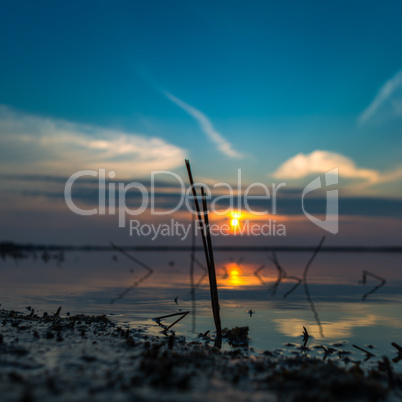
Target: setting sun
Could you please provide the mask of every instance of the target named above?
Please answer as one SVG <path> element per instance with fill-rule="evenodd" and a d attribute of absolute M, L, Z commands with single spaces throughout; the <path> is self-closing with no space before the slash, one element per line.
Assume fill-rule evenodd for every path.
<path fill-rule="evenodd" d="M 231 216 L 232 218 L 230 223 L 233 228 L 237 228 L 238 227 L 240 223 L 240 219 L 242 216 L 242 214 L 238 213 L 231 213 Z"/>
<path fill-rule="evenodd" d="M 239 223 L 238 219 L 233 218 L 231 221 L 231 225 L 234 227 L 238 226 L 239 224 Z"/>

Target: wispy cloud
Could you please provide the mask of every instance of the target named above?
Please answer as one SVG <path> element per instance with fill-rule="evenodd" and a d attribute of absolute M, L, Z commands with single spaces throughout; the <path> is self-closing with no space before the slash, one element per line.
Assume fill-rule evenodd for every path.
<path fill-rule="evenodd" d="M 61 120 L 40 117 L 17 112 L 5 106 L 0 106 L 0 168 L 4 171 L 20 174 L 70 174 L 78 170 L 103 168 L 116 171 L 118 177 L 127 178 L 148 175 L 151 170 L 162 170 L 171 169 L 182 165 L 185 154 L 184 150 L 159 138 L 107 129 L 89 125 L 78 124 Z"/>
<path fill-rule="evenodd" d="M 358 179 L 363 180 L 369 185 L 397 180 L 402 178 L 402 169 L 397 169 L 387 172 L 382 172 L 372 169 L 359 168 L 351 159 L 340 154 L 328 151 L 316 150 L 309 154 L 298 154 L 284 162 L 274 173 L 273 177 L 280 179 L 299 179 L 314 174 L 320 174 L 325 173 L 335 168 L 339 167 L 339 175 L 348 179 Z"/>
<path fill-rule="evenodd" d="M 387 81 L 385 83 L 379 90 L 375 97 L 369 105 L 359 116 L 357 121 L 358 125 L 362 125 L 379 113 L 382 113 L 386 117 L 393 117 L 402 116 L 402 69 L 393 77 Z"/>
<path fill-rule="evenodd" d="M 176 97 L 168 92 L 164 91 L 165 96 L 174 103 L 185 111 L 190 115 L 197 121 L 200 126 L 201 130 L 208 136 L 210 140 L 216 144 L 219 151 L 228 156 L 232 158 L 242 158 L 243 154 L 233 149 L 231 143 L 220 134 L 213 126 L 209 118 L 199 110 Z"/>

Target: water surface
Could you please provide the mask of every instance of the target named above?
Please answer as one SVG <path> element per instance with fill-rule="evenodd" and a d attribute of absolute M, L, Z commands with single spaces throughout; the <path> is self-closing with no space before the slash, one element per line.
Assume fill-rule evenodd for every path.
<path fill-rule="evenodd" d="M 394 359 L 397 355 L 390 342 L 402 344 L 400 312 L 402 299 L 402 275 L 400 269 L 402 254 L 395 253 L 319 253 L 308 272 L 307 281 L 296 286 L 303 277 L 304 268 L 311 254 L 277 252 L 277 259 L 287 276 L 278 284 L 278 270 L 268 253 L 233 252 L 216 252 L 217 275 L 223 327 L 246 326 L 250 328 L 251 347 L 257 350 L 271 350 L 281 349 L 283 353 L 300 353 L 303 325 L 311 336 L 309 346 L 322 345 L 349 352 L 352 360 L 365 360 L 365 354 L 351 346 L 354 344 L 368 350 L 377 357 L 385 355 Z M 190 252 L 143 252 L 130 254 L 154 270 L 151 276 L 140 282 L 148 271 L 118 251 L 108 252 L 67 252 L 62 259 L 56 251 L 49 254 L 50 259 L 45 263 L 41 252 L 18 261 L 8 258 L 1 262 L 1 304 L 3 308 L 22 310 L 31 305 L 37 313 L 54 311 L 61 305 L 63 313 L 107 314 L 113 320 L 126 327 L 144 327 L 148 333 L 160 335 L 162 330 L 152 318 L 179 312 L 191 311 L 189 315 L 173 327 L 177 335 L 193 340 L 201 333 L 214 330 L 203 253 L 197 253 L 194 268 L 194 282 L 199 285 L 195 290 L 195 305 L 192 298 L 190 282 Z M 312 348 L 309 353 L 324 356 L 324 349 Z M 363 271 L 367 271 L 366 284 L 362 283 Z M 396 369 L 402 372 L 402 363 L 395 363 Z M 337 352 L 327 358 L 340 359 Z M 172 323 L 175 317 L 164 320 L 166 324 Z M 380 287 L 382 278 L 386 283 Z"/>

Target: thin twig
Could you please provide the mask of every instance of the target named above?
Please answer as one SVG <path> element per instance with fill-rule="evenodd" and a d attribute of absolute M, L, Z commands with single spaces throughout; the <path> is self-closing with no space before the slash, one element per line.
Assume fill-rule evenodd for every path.
<path fill-rule="evenodd" d="M 366 353 L 366 360 L 368 360 L 372 357 L 375 357 L 375 355 L 368 351 L 358 346 L 353 344 L 352 346 L 357 349 L 365 353 Z"/>
<path fill-rule="evenodd" d="M 281 282 L 287 279 L 292 279 L 298 282 L 282 296 L 285 298 L 291 294 L 300 285 L 302 281 L 300 278 L 293 276 L 288 276 L 286 270 L 281 266 L 277 257 L 275 251 L 272 251 L 272 257 L 268 257 L 274 264 L 277 269 L 278 273 L 278 277 L 276 281 L 272 287 L 272 295 L 275 296 L 278 287 Z M 262 284 L 265 285 L 264 281 L 258 273 L 265 266 L 263 266 L 256 270 L 254 274 L 258 277 Z"/>
<path fill-rule="evenodd" d="M 366 284 L 367 282 L 367 276 L 370 276 L 375 279 L 381 282 L 368 292 L 363 295 L 362 298 L 363 301 L 371 294 L 375 293 L 377 290 L 386 284 L 386 280 L 383 278 L 379 276 L 368 271 L 363 270 L 363 277 L 361 282 L 362 284 Z"/>
<path fill-rule="evenodd" d="M 275 251 L 272 251 L 272 257 L 269 257 L 270 259 L 274 264 L 278 272 L 278 277 L 276 281 L 272 287 L 272 295 L 275 296 L 278 287 L 283 278 L 286 277 L 286 271 L 282 268 L 277 259 Z"/>
<path fill-rule="evenodd" d="M 114 243 L 110 242 L 111 246 L 115 249 L 119 251 L 134 262 L 136 263 L 150 272 L 153 273 L 153 269 L 148 266 L 128 253 L 123 249 L 115 245 Z"/>
<path fill-rule="evenodd" d="M 402 347 L 397 344 L 393 342 L 390 344 L 395 348 L 397 349 L 398 353 L 398 355 L 391 360 L 395 363 L 398 363 L 401 359 L 402 361 Z"/>
<path fill-rule="evenodd" d="M 204 271 L 200 278 L 198 280 L 196 284 L 195 285 L 195 289 L 199 288 L 201 284 L 205 278 L 208 274 L 208 271 L 206 267 L 195 257 L 193 258 L 194 262 Z"/>
<path fill-rule="evenodd" d="M 303 282 L 306 296 L 308 301 L 310 305 L 310 307 L 314 315 L 316 321 L 319 328 L 320 336 L 324 337 L 323 329 L 316 310 L 308 288 L 307 275 L 309 269 L 311 265 L 319 251 L 322 245 L 325 240 L 325 236 L 323 236 L 320 242 L 313 253 L 313 254 L 310 259 L 307 263 L 303 273 Z"/>
<path fill-rule="evenodd" d="M 395 348 L 397 349 L 398 353 L 401 353 L 402 355 L 402 347 L 397 344 L 393 342 L 390 344 Z"/>
<path fill-rule="evenodd" d="M 263 286 L 267 285 L 266 284 L 262 278 L 259 274 L 259 272 L 263 270 L 265 266 L 266 265 L 261 265 L 258 269 L 254 271 L 254 275 L 258 278 Z"/>
<path fill-rule="evenodd" d="M 148 271 L 144 276 L 137 280 L 131 285 L 119 294 L 117 297 L 110 300 L 110 304 L 113 304 L 117 301 L 121 299 L 134 288 L 144 281 L 153 274 L 153 269 L 148 266 L 139 260 L 132 256 L 124 250 L 111 242 L 111 246 L 115 249 L 123 254 L 128 258 Z"/>
<path fill-rule="evenodd" d="M 152 319 L 158 323 L 158 325 L 165 327 L 163 332 L 165 333 L 172 327 L 184 318 L 191 312 L 189 311 L 185 311 L 187 312 L 183 312 L 175 313 L 167 315 L 154 318 Z M 171 317 L 175 316 L 179 316 L 178 315 L 182 316 L 179 318 L 167 327 L 166 327 L 160 323 L 160 320 Z"/>
<path fill-rule="evenodd" d="M 310 267 L 316 256 L 321 248 L 323 243 L 324 243 L 326 237 L 324 236 L 323 236 L 320 242 L 314 251 L 313 254 L 310 259 L 306 265 L 305 269 L 303 273 L 303 281 L 306 282 L 307 276 L 308 271 Z"/>
<path fill-rule="evenodd" d="M 293 276 L 286 276 L 285 280 L 286 279 L 292 279 L 298 282 L 289 290 L 283 295 L 283 298 L 285 298 L 289 295 L 294 291 L 295 291 L 298 286 L 302 283 L 302 280 L 300 278 Z"/>
<path fill-rule="evenodd" d="M 153 272 L 147 272 L 145 275 L 133 283 L 118 295 L 117 297 L 110 300 L 110 304 L 114 304 L 117 301 L 121 299 L 128 293 L 133 289 L 139 285 L 140 283 L 144 282 L 147 278 L 151 276 Z"/>

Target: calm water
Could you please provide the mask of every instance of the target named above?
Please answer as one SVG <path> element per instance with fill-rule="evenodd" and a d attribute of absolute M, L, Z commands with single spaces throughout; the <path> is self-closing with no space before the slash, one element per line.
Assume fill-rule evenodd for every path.
<path fill-rule="evenodd" d="M 278 272 L 267 253 L 241 253 L 216 252 L 217 272 L 223 327 L 249 326 L 252 347 L 258 350 L 282 349 L 287 354 L 297 351 L 296 347 L 284 345 L 288 343 L 300 346 L 304 325 L 313 337 L 308 345 L 330 345 L 342 343 L 337 349 L 350 351 L 352 360 L 363 360 L 365 355 L 352 347 L 352 343 L 367 349 L 369 344 L 375 347 L 370 351 L 378 357 L 385 355 L 392 358 L 397 355 L 390 342 L 402 343 L 401 303 L 402 299 L 402 254 L 380 253 L 320 253 L 309 270 L 307 287 L 302 283 L 292 292 L 283 298 L 301 278 L 310 253 L 277 253 L 278 259 L 289 279 L 281 280 L 274 295 L 272 288 L 277 280 Z M 135 257 L 154 269 L 153 274 L 112 304 L 110 302 L 146 274 L 146 270 L 140 267 L 118 252 L 101 252 L 83 253 L 71 252 L 65 254 L 63 263 L 52 259 L 45 264 L 39 252 L 37 260 L 32 257 L 17 262 L 9 259 L 1 261 L 1 304 L 3 308 L 23 310 L 30 305 L 38 312 L 53 311 L 62 306 L 62 312 L 108 314 L 111 319 L 126 327 L 142 326 L 151 334 L 161 335 L 161 329 L 151 318 L 181 311 L 194 311 L 190 288 L 190 254 L 185 252 L 136 253 Z M 192 339 L 199 333 L 214 329 L 210 306 L 208 281 L 204 274 L 204 255 L 198 252 L 194 270 L 195 282 L 200 284 L 196 291 L 196 316 L 190 314 L 174 327 L 176 334 Z M 366 284 L 360 283 L 364 270 L 378 277 L 368 276 Z M 363 296 L 381 284 L 381 277 L 387 282 L 362 300 Z M 312 349 L 311 354 L 318 355 L 324 352 L 320 349 Z M 402 361 L 395 364 L 397 370 L 402 372 Z M 170 318 L 163 322 L 167 324 L 177 318 Z M 259 267 L 258 276 L 254 275 Z"/>

